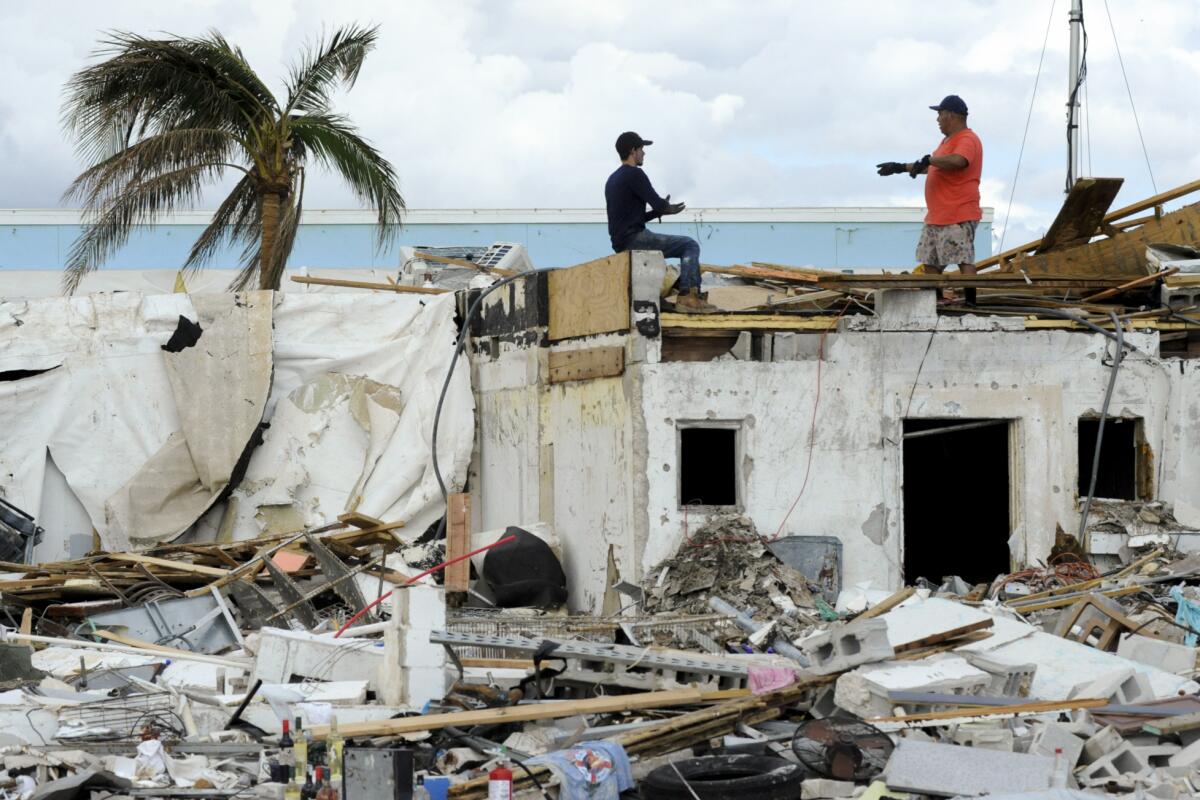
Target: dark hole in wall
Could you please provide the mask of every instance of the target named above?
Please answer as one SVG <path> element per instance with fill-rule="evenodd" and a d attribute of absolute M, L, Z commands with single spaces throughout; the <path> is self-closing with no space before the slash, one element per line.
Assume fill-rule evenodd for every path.
<path fill-rule="evenodd" d="M 688 427 L 680 429 L 680 505 L 734 506 L 737 502 L 737 430 L 733 428 Z"/>
<path fill-rule="evenodd" d="M 998 424 L 904 440 L 903 447 L 904 559 L 905 581 L 911 583 L 921 576 L 939 584 L 944 577 L 958 575 L 971 584 L 992 581 L 998 574 L 1010 572 L 1009 538 L 1011 533 L 1010 512 L 1009 423 L 1000 420 Z M 987 420 L 904 420 L 904 432 L 909 433 Z"/>
<path fill-rule="evenodd" d="M 1105 423 L 1095 490 L 1095 497 L 1111 499 L 1137 500 L 1137 420 L 1110 418 Z M 1089 489 L 1100 421 L 1098 418 L 1081 418 L 1078 422 L 1078 469 L 1079 479 L 1078 492 L 1080 497 L 1086 497 Z"/>
<path fill-rule="evenodd" d="M 165 352 L 177 353 L 198 343 L 203 331 L 200 325 L 180 315 L 176 328 L 167 343 L 161 347 Z"/>

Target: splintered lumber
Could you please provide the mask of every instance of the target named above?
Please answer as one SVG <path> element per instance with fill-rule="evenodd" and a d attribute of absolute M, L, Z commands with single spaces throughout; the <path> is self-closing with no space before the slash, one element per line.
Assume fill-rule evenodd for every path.
<path fill-rule="evenodd" d="M 1096 708 L 1108 705 L 1109 700 L 1104 698 L 1082 698 L 1073 700 L 1034 702 L 1016 705 L 996 706 L 975 706 L 965 705 L 960 708 L 922 714 L 872 718 L 864 721 L 872 724 L 885 723 L 912 723 L 935 722 L 965 718 L 982 718 L 1003 715 L 1028 715 Z"/>
<path fill-rule="evenodd" d="M 1157 273 L 1132 280 L 1119 286 L 1111 288 L 1085 298 L 1083 302 L 1090 303 L 1109 298 L 1127 290 L 1147 285 L 1174 274 L 1180 271 L 1180 267 L 1173 267 Z"/>
<path fill-rule="evenodd" d="M 895 646 L 894 651 L 898 654 L 948 642 L 961 637 L 993 627 L 995 621 L 989 618 L 908 642 Z"/>
<path fill-rule="evenodd" d="M 1072 187 L 1056 217 L 1038 245 L 1036 252 L 1041 253 L 1085 243 L 1099 231 L 1107 211 L 1123 184 L 1123 178 L 1085 178 L 1077 181 Z"/>
<path fill-rule="evenodd" d="M 751 280 L 778 281 L 791 283 L 814 284 L 821 275 L 828 275 L 835 274 L 824 271 L 799 269 L 777 266 L 758 266 L 736 265 L 728 267 L 714 265 L 702 264 L 701 271 L 716 274 L 724 274 Z"/>
<path fill-rule="evenodd" d="M 434 262 L 473 269 L 479 272 L 489 272 L 504 276 L 510 276 L 516 274 L 514 271 L 495 267 L 490 268 L 486 268 L 468 260 L 439 255 L 418 251 L 414 253 L 414 258 Z"/>
<path fill-rule="evenodd" d="M 387 291 L 399 293 L 438 294 L 448 293 L 453 290 L 443 288 L 416 286 L 410 286 L 388 283 L 381 283 L 302 276 L 291 276 L 291 281 L 303 284 L 319 285 Z"/>
<path fill-rule="evenodd" d="M 194 655 L 192 652 L 176 648 L 144 641 L 106 630 L 101 629 L 92 631 L 92 635 L 107 641 L 141 650 L 147 651 L 146 655 L 155 654 L 162 654 L 176 657 Z"/>
<path fill-rule="evenodd" d="M 1114 287 L 1123 282 L 1124 278 L 1111 276 L 1033 275 L 1026 277 L 1018 274 L 998 272 L 985 274 L 967 275 L 959 273 L 935 274 L 912 274 L 894 273 L 872 274 L 845 274 L 820 278 L 817 285 L 821 288 L 933 289 L 958 287 L 967 288 L 1016 289 L 1105 289 Z"/>
<path fill-rule="evenodd" d="M 499 724 L 561 718 L 583 714 L 612 713 L 703 703 L 706 695 L 698 689 L 675 690 L 610 696 L 578 701 L 551 701 L 506 707 L 345 724 L 339 726 L 339 731 L 344 737 L 375 736 L 390 736 L 434 730 L 450 726 L 466 728 L 484 724 Z M 310 728 L 315 739 L 323 739 L 328 733 L 329 727 L 317 725 Z"/>

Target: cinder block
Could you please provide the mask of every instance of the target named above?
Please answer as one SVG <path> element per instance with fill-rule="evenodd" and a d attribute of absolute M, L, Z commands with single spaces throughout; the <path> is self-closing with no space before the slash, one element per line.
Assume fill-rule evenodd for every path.
<path fill-rule="evenodd" d="M 402 676 L 404 691 L 404 704 L 416 709 L 420 709 L 430 702 L 442 699 L 446 693 L 446 677 L 445 670 L 425 667 L 404 669 Z"/>
<path fill-rule="evenodd" d="M 1168 760 L 1168 766 L 1173 767 L 1190 767 L 1200 762 L 1200 740 L 1197 740 L 1174 755 Z"/>
<path fill-rule="evenodd" d="M 1013 731 L 995 724 L 962 724 L 958 726 L 953 735 L 953 741 L 959 745 L 1009 752 L 1014 751 L 1014 736 Z"/>
<path fill-rule="evenodd" d="M 1087 739 L 1082 748 L 1084 763 L 1092 763 L 1119 749 L 1125 742 L 1122 736 L 1111 726 L 1107 726 Z"/>
<path fill-rule="evenodd" d="M 798 647 L 810 658 L 812 672 L 822 675 L 845 671 L 859 665 L 890 659 L 895 654 L 887 636 L 887 623 L 884 619 L 873 618 L 830 629 L 802 641 Z"/>
<path fill-rule="evenodd" d="M 1140 776 L 1149 773 L 1149 765 L 1139 757 L 1135 750 L 1125 742 L 1120 747 L 1096 760 L 1081 770 L 1078 774 L 1080 782 L 1087 782 L 1113 779 L 1123 775 Z"/>
<path fill-rule="evenodd" d="M 858 716 L 865 718 L 890 715 L 894 705 L 890 698 L 893 691 L 918 691 L 969 696 L 984 694 L 992 677 L 987 673 L 974 667 L 957 654 L 920 660 L 866 665 L 839 677 L 835 687 L 835 701 L 839 707 Z"/>
<path fill-rule="evenodd" d="M 1096 698 L 1107 699 L 1117 704 L 1132 705 L 1156 699 L 1153 689 L 1147 676 L 1130 668 L 1123 668 L 1103 675 L 1093 680 L 1076 686 L 1070 693 L 1069 698 Z"/>
<path fill-rule="evenodd" d="M 393 592 L 393 621 L 402 627 L 426 630 L 445 630 L 445 595 L 442 587 L 422 584 L 416 584 Z"/>
<path fill-rule="evenodd" d="M 1138 634 L 1125 634 L 1120 639 L 1117 652 L 1120 656 L 1176 674 L 1190 673 L 1196 669 L 1196 648 Z"/>
<path fill-rule="evenodd" d="M 808 779 L 801 782 L 801 800 L 826 800 L 836 798 L 852 798 L 857 787 L 854 782 L 825 779 Z"/>
<path fill-rule="evenodd" d="M 1084 740 L 1073 733 L 1068 726 L 1055 722 L 1049 722 L 1040 726 L 1034 734 L 1030 747 L 1029 752 L 1035 754 L 1054 757 L 1056 750 L 1061 749 L 1065 761 L 1073 768 L 1078 762 L 1084 747 Z"/>
<path fill-rule="evenodd" d="M 445 649 L 441 645 L 430 643 L 428 631 L 410 629 L 402 631 L 400 658 L 401 665 L 405 667 L 435 667 L 441 669 L 445 667 L 446 657 Z"/>
<path fill-rule="evenodd" d="M 988 694 L 1005 697 L 1028 697 L 1036 669 L 1036 664 L 1011 665 L 1000 662 L 982 653 L 966 652 L 961 654 L 974 666 L 986 672 L 993 677 L 988 689 Z"/>
<path fill-rule="evenodd" d="M 1182 748 L 1178 745 L 1171 743 L 1164 743 L 1147 746 L 1133 746 L 1134 751 L 1151 769 L 1155 768 L 1169 766 L 1169 759 L 1180 753 Z"/>

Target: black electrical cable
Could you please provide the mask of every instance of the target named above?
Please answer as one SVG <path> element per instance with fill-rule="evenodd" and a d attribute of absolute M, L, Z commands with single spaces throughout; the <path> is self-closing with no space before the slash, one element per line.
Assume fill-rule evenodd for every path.
<path fill-rule="evenodd" d="M 515 757 L 509 751 L 508 757 L 521 768 L 532 781 L 539 791 L 544 799 L 550 800 L 546 790 L 535 775 L 526 765 L 523 761 Z"/>
<path fill-rule="evenodd" d="M 1068 102 L 1069 116 L 1067 130 L 1068 152 L 1070 148 L 1072 136 L 1072 129 L 1080 127 L 1076 112 L 1076 105 L 1079 91 L 1086 79 L 1087 67 L 1086 63 L 1088 44 L 1088 37 L 1081 4 L 1079 15 L 1079 22 L 1082 35 L 1082 49 L 1080 61 L 1080 68 L 1076 82 L 1069 95 Z M 1073 161 L 1068 167 L 1068 173 L 1066 181 L 1066 192 L 1070 192 L 1074 181 L 1079 180 L 1081 176 L 1073 174 L 1074 164 Z"/>
<path fill-rule="evenodd" d="M 1109 314 L 1113 322 L 1117 340 L 1117 346 L 1114 354 L 1108 383 L 1101 410 L 1087 496 L 1082 510 L 1077 540 L 1083 543 L 1086 526 L 1094 496 L 1098 476 L 1105 425 L 1116 380 L 1124 353 L 1123 349 L 1124 345 L 1122 328 L 1115 312 L 1110 310 Z"/>

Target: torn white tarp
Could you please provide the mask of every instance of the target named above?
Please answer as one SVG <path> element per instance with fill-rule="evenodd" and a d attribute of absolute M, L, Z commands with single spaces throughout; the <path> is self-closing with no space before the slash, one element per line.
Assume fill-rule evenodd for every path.
<path fill-rule="evenodd" d="M 41 505 L 48 453 L 53 457 L 108 550 L 127 550 L 173 538 L 191 526 L 225 490 L 263 415 L 271 380 L 271 293 L 193 297 L 184 294 L 149 296 L 127 293 L 0 302 L 0 379 L 0 405 L 5 423 L 0 429 L 0 489 L 7 500 L 36 514 Z"/>
<path fill-rule="evenodd" d="M 0 374 L 0 404 L 6 424 L 0 429 L 0 493 L 20 508 L 40 509 L 48 451 L 85 508 L 106 549 L 126 549 L 172 538 L 193 524 L 227 484 L 264 408 L 270 425 L 230 503 L 213 508 L 197 529 L 197 538 L 211 536 L 222 523 L 234 538 L 252 538 L 263 531 L 329 523 L 341 512 L 354 511 L 407 524 L 409 533 L 419 532 L 442 513 L 442 500 L 432 469 L 430 449 L 434 409 L 455 346 L 454 298 L 369 294 L 274 295 L 259 293 L 201 296 L 116 294 L 0 302 Z M 449 487 L 461 486 L 471 452 L 474 420 L 468 368 L 457 369 L 447 394 L 439 430 L 439 465 Z M 162 347 L 181 326 L 180 316 L 204 329 L 194 346 L 167 353 Z"/>

